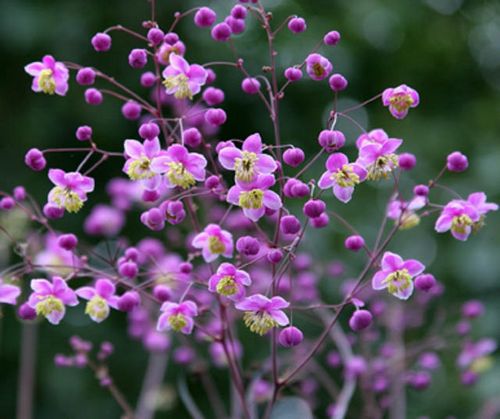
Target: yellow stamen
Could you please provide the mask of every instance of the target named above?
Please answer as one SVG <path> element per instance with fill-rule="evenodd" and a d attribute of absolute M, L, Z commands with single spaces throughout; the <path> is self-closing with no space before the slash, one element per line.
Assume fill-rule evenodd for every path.
<path fill-rule="evenodd" d="M 278 323 L 268 314 L 264 312 L 245 312 L 243 318 L 245 324 L 250 330 L 250 331 L 258 334 L 262 336 L 268 332 L 271 328 L 278 326 Z"/>
<path fill-rule="evenodd" d="M 249 209 L 258 209 L 262 207 L 263 201 L 263 196 L 264 194 L 262 190 L 258 189 L 254 189 L 246 192 L 241 192 L 239 198 L 239 204 L 242 208 Z"/>
<path fill-rule="evenodd" d="M 352 187 L 359 183 L 360 179 L 358 175 L 354 172 L 352 167 L 346 164 L 340 169 L 336 172 L 331 175 L 332 180 L 334 180 L 341 187 Z"/>
<path fill-rule="evenodd" d="M 77 193 L 68 188 L 63 188 L 58 186 L 54 187 L 50 193 L 51 200 L 59 206 L 64 207 L 67 211 L 71 213 L 75 213 L 79 211 L 83 206 L 83 200 L 79 197 Z"/>
<path fill-rule="evenodd" d="M 170 325 L 172 329 L 173 330 L 177 332 L 184 328 L 187 324 L 187 322 L 185 316 L 179 313 L 179 314 L 174 315 L 170 316 L 168 320 Z"/>
<path fill-rule="evenodd" d="M 166 77 L 163 82 L 164 86 L 168 89 L 172 89 L 177 88 L 173 96 L 178 99 L 182 99 L 189 98 L 190 100 L 193 98 L 193 94 L 189 86 L 187 76 L 183 74 L 178 74 L 180 75 Z"/>
<path fill-rule="evenodd" d="M 151 161 L 146 157 L 142 157 L 142 158 L 132 161 L 127 170 L 127 175 L 133 180 L 148 179 L 154 177 L 154 173 L 150 169 L 150 165 Z"/>
<path fill-rule="evenodd" d="M 470 370 L 478 374 L 486 371 L 490 369 L 491 369 L 494 364 L 494 359 L 490 356 L 484 356 L 474 360 L 470 367 Z"/>
<path fill-rule="evenodd" d="M 403 95 L 398 95 L 392 96 L 389 100 L 391 106 L 395 108 L 398 112 L 403 112 L 411 106 L 414 102 L 414 101 L 410 94 L 407 94 Z"/>
<path fill-rule="evenodd" d="M 246 151 L 242 151 L 242 158 L 235 158 L 235 165 L 236 179 L 245 182 L 249 182 L 253 179 L 254 175 L 254 167 L 258 157 L 256 153 Z"/>
<path fill-rule="evenodd" d="M 389 154 L 378 157 L 374 163 L 368 167 L 368 180 L 379 180 L 382 178 L 387 179 L 388 175 L 394 168 L 398 166 L 399 157 L 395 154 Z"/>
<path fill-rule="evenodd" d="M 313 73 L 318 77 L 320 77 L 324 76 L 325 72 L 325 70 L 323 66 L 319 63 L 314 63 L 312 66 Z"/>
<path fill-rule="evenodd" d="M 467 232 L 467 227 L 473 225 L 471 218 L 467 215 L 464 214 L 453 218 L 452 223 L 451 230 L 459 234 L 466 234 Z"/>
<path fill-rule="evenodd" d="M 190 172 L 186 170 L 185 166 L 181 163 L 177 162 L 172 162 L 167 165 L 169 165 L 169 169 L 166 174 L 167 178 L 172 184 L 180 187 L 184 189 L 188 189 L 189 187 L 194 186 L 196 182 L 193 176 Z"/>
<path fill-rule="evenodd" d="M 60 299 L 53 296 L 49 295 L 41 301 L 36 304 L 35 308 L 37 315 L 40 315 L 46 317 L 55 311 L 61 313 L 65 311 L 65 307 L 63 303 Z"/>
<path fill-rule="evenodd" d="M 237 291 L 237 288 L 236 283 L 233 276 L 228 275 L 221 278 L 216 287 L 216 291 L 220 294 L 226 296 L 230 296 L 234 295 Z"/>
<path fill-rule="evenodd" d="M 95 322 L 100 322 L 107 318 L 109 314 L 109 307 L 106 301 L 101 297 L 96 295 L 90 299 L 86 305 L 85 314 L 88 314 Z"/>
<path fill-rule="evenodd" d="M 411 277 L 407 269 L 402 269 L 394 272 L 387 276 L 383 281 L 384 284 L 388 284 L 388 292 L 394 295 L 399 292 L 401 292 L 405 290 L 411 286 Z"/>
<path fill-rule="evenodd" d="M 226 248 L 223 242 L 216 236 L 210 235 L 208 241 L 208 247 L 210 252 L 214 254 L 223 254 L 226 249 Z"/>
<path fill-rule="evenodd" d="M 39 87 L 44 93 L 52 95 L 55 93 L 56 85 L 52 70 L 48 69 L 44 69 L 40 71 L 38 79 L 38 85 Z"/>
<path fill-rule="evenodd" d="M 405 212 L 402 216 L 400 222 L 399 229 L 404 230 L 410 229 L 419 225 L 420 221 L 420 217 L 416 214 L 413 212 Z M 397 219 L 396 222 L 397 224 Z"/>

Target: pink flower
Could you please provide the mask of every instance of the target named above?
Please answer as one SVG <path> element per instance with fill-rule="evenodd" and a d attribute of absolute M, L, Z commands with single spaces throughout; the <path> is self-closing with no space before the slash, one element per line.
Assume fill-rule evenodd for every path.
<path fill-rule="evenodd" d="M 414 286 L 412 278 L 418 275 L 424 271 L 425 266 L 417 260 L 411 259 L 404 261 L 399 255 L 389 252 L 385 252 L 381 262 L 381 270 L 376 273 L 372 279 L 372 287 L 376 290 L 386 289 L 396 297 L 403 300 L 407 300 L 413 292 Z"/>
<path fill-rule="evenodd" d="M 222 263 L 218 268 L 216 273 L 210 277 L 208 287 L 209 291 L 215 293 L 225 296 L 232 300 L 238 301 L 245 296 L 245 287 L 251 285 L 251 279 L 248 273 L 242 270 L 238 270 L 233 264 L 227 263 Z"/>
<path fill-rule="evenodd" d="M 187 189 L 195 185 L 196 181 L 203 181 L 205 178 L 205 168 L 207 164 L 205 157 L 197 153 L 189 153 L 186 147 L 179 144 L 172 144 L 163 155 L 154 158 L 151 163 L 151 170 L 156 173 L 161 174 L 165 174 L 165 180 L 168 188 L 175 188 L 176 186 Z"/>
<path fill-rule="evenodd" d="M 359 155 L 357 162 L 365 167 L 368 171 L 368 180 L 378 180 L 382 178 L 387 178 L 388 174 L 396 168 L 398 167 L 398 156 L 394 153 L 399 147 L 403 141 L 399 139 L 388 138 L 384 139 L 380 136 L 374 141 L 370 140 L 366 140 L 359 141 L 360 144 Z"/>
<path fill-rule="evenodd" d="M 243 319 L 245 324 L 251 331 L 260 335 L 264 335 L 271 329 L 278 326 L 285 326 L 289 324 L 289 320 L 285 312 L 280 310 L 289 306 L 289 302 L 285 301 L 282 297 L 275 296 L 270 299 L 260 294 L 255 294 L 237 303 L 234 308 L 243 311 L 245 311 Z"/>
<path fill-rule="evenodd" d="M 95 322 L 99 323 L 106 319 L 109 315 L 110 307 L 117 309 L 118 298 L 115 294 L 115 285 L 108 279 L 98 279 L 96 282 L 94 287 L 85 286 L 76 290 L 76 295 L 87 300 L 89 300 L 86 306 L 85 313 L 89 315 Z"/>
<path fill-rule="evenodd" d="M 124 142 L 125 155 L 127 159 L 122 170 L 133 180 L 150 179 L 157 175 L 151 169 L 151 163 L 154 158 L 162 154 L 160 143 L 158 137 L 151 140 L 145 140 L 142 144 L 136 140 L 129 139 Z"/>
<path fill-rule="evenodd" d="M 389 106 L 389 111 L 396 119 L 404 119 L 408 113 L 409 107 L 413 108 L 419 105 L 419 95 L 417 91 L 404 84 L 394 88 L 385 89 L 382 95 L 382 101 L 384 106 Z"/>
<path fill-rule="evenodd" d="M 483 338 L 475 342 L 465 342 L 464 346 L 461 352 L 458 357 L 457 362 L 458 366 L 464 369 L 469 369 L 475 372 L 475 370 L 481 370 L 479 362 L 496 350 L 497 346 L 496 342 L 492 339 L 487 338 Z"/>
<path fill-rule="evenodd" d="M 218 157 L 221 164 L 226 169 L 235 171 L 235 177 L 237 181 L 244 182 L 250 182 L 255 179 L 258 174 L 272 174 L 277 168 L 277 163 L 271 156 L 262 153 L 262 140 L 260 134 L 256 133 L 246 138 L 242 146 L 242 150 L 232 146 L 225 147 L 220 150 Z"/>
<path fill-rule="evenodd" d="M 332 71 L 333 67 L 330 61 L 321 55 L 316 53 L 314 53 L 309 55 L 306 59 L 306 70 L 309 76 L 314 80 L 319 81 L 325 79 Z"/>
<path fill-rule="evenodd" d="M 244 214 L 252 221 L 258 221 L 265 213 L 265 209 L 278 210 L 283 205 L 279 195 L 268 189 L 275 184 L 275 179 L 273 175 L 259 175 L 255 180 L 249 183 L 238 183 L 229 189 L 227 197 L 227 201 L 234 205 L 240 206 L 243 210 Z"/>
<path fill-rule="evenodd" d="M 474 224 L 480 222 L 481 215 L 476 207 L 467 201 L 459 200 L 452 200 L 445 206 L 435 224 L 435 229 L 439 234 L 450 230 L 454 238 L 461 241 L 466 241 L 472 231 Z"/>
<path fill-rule="evenodd" d="M 52 278 L 52 283 L 45 279 L 35 279 L 31 280 L 31 287 L 33 291 L 28 300 L 28 305 L 36 310 L 37 315 L 41 315 L 47 318 L 50 323 L 57 325 L 63 318 L 66 310 L 65 305 L 74 306 L 78 304 L 78 300 L 74 291 L 69 287 L 64 279 L 56 276 Z"/>
<path fill-rule="evenodd" d="M 477 192 L 469 195 L 467 199 L 467 203 L 468 203 L 475 208 L 481 217 L 485 216 L 488 212 L 493 211 L 497 211 L 499 206 L 495 203 L 490 203 L 486 202 L 487 198 L 486 194 L 482 192 Z"/>
<path fill-rule="evenodd" d="M 384 130 L 379 128 L 380 129 L 375 129 L 364 133 L 359 136 L 356 141 L 356 146 L 359 150 L 365 145 L 376 143 L 383 144 L 389 140 L 395 140 L 390 138 Z"/>
<path fill-rule="evenodd" d="M 87 199 L 87 193 L 94 191 L 94 181 L 91 177 L 84 176 L 78 172 L 71 172 L 67 173 L 60 169 L 50 169 L 48 176 L 51 181 L 56 185 L 49 193 L 48 198 L 48 202 L 57 206 L 57 207 L 66 209 L 70 213 L 79 211 Z"/>
<path fill-rule="evenodd" d="M 219 257 L 221 254 L 227 258 L 231 258 L 233 253 L 233 241 L 232 234 L 227 231 L 222 229 L 216 224 L 210 224 L 205 227 L 204 231 L 196 235 L 193 239 L 192 246 L 198 249 L 202 249 L 202 256 L 206 262 L 211 262 Z"/>
<path fill-rule="evenodd" d="M 170 64 L 162 73 L 164 79 L 163 83 L 166 88 L 166 92 L 169 96 L 173 94 L 176 99 L 183 99 L 187 98 L 192 99 L 193 95 L 197 94 L 205 83 L 208 75 L 207 71 L 201 66 L 196 64 L 190 65 L 182 56 L 175 54 L 170 54 L 169 60 Z"/>
<path fill-rule="evenodd" d="M 3 283 L 3 280 L 0 276 L 0 303 L 15 305 L 18 297 L 22 293 L 19 287 L 12 285 Z"/>
<path fill-rule="evenodd" d="M 36 254 L 34 262 L 37 266 L 37 269 L 63 276 L 70 274 L 82 266 L 81 260 L 73 251 L 64 249 L 58 244 L 58 237 L 54 234 L 48 233 L 45 238 L 43 245 L 43 250 Z"/>
<path fill-rule="evenodd" d="M 158 49 L 156 56 L 161 64 L 165 65 L 169 65 L 171 56 L 175 55 L 179 56 L 183 56 L 186 48 L 183 42 L 178 40 L 174 43 L 170 44 L 171 43 L 164 42 Z"/>
<path fill-rule="evenodd" d="M 420 217 L 416 213 L 416 211 L 424 207 L 427 203 L 427 198 L 423 196 L 416 196 L 410 201 L 406 201 L 394 199 L 390 201 L 386 211 L 387 217 L 400 223 L 400 229 L 408 229 L 417 226 L 420 221 Z"/>
<path fill-rule="evenodd" d="M 47 55 L 42 58 L 42 62 L 34 62 L 24 67 L 25 71 L 30 75 L 34 77 L 32 85 L 32 90 L 36 92 L 43 92 L 52 95 L 55 93 L 60 96 L 64 96 L 68 89 L 69 72 L 66 66 L 60 62 L 56 62 L 54 58 L 50 55 Z"/>
<path fill-rule="evenodd" d="M 162 314 L 158 317 L 157 328 L 158 331 L 173 330 L 177 332 L 180 331 L 184 334 L 189 334 L 192 332 L 194 325 L 193 317 L 198 316 L 198 309 L 196 304 L 192 301 L 187 300 L 181 303 L 165 302 L 161 307 Z"/>
<path fill-rule="evenodd" d="M 326 167 L 327 171 L 322 175 L 317 185 L 322 189 L 327 189 L 333 187 L 333 193 L 340 201 L 346 203 L 350 201 L 354 191 L 354 187 L 362 181 L 366 179 L 367 175 L 366 169 L 362 166 L 356 163 L 349 163 L 347 157 L 342 153 L 334 153 L 327 158 Z"/>

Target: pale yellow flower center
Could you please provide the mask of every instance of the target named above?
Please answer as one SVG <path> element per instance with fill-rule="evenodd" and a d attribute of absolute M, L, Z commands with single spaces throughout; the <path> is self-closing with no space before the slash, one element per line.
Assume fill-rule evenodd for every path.
<path fill-rule="evenodd" d="M 187 76 L 183 74 L 178 74 L 180 75 L 166 77 L 163 82 L 164 86 L 168 89 L 172 89 L 177 88 L 173 96 L 178 99 L 182 99 L 189 98 L 190 100 L 193 98 L 193 94 L 189 86 L 188 81 L 189 80 Z"/>
<path fill-rule="evenodd" d="M 402 112 L 409 108 L 414 102 L 414 101 L 410 94 L 407 94 L 403 95 L 398 95 L 392 96 L 389 100 L 391 106 L 395 108 L 398 112 Z"/>
<path fill-rule="evenodd" d="M 466 234 L 466 231 L 467 227 L 473 225 L 471 218 L 467 215 L 464 214 L 453 218 L 452 223 L 451 230 L 459 234 Z"/>
<path fill-rule="evenodd" d="M 407 269 L 403 269 L 390 273 L 383 281 L 384 284 L 388 284 L 387 288 L 389 293 L 394 294 L 401 292 L 405 290 L 411 286 L 411 277 Z"/>
<path fill-rule="evenodd" d="M 359 176 L 354 172 L 352 167 L 346 164 L 340 169 L 331 175 L 331 179 L 335 181 L 340 187 L 352 187 L 359 184 L 360 180 Z"/>
<path fill-rule="evenodd" d="M 154 177 L 154 173 L 150 169 L 150 165 L 151 161 L 146 157 L 140 157 L 142 158 L 132 161 L 127 170 L 127 175 L 133 180 L 148 179 Z"/>
<path fill-rule="evenodd" d="M 262 336 L 268 332 L 271 328 L 278 326 L 278 324 L 268 313 L 262 312 L 245 312 L 243 318 L 245 324 L 250 330 L 250 331 L 258 334 Z"/>
<path fill-rule="evenodd" d="M 76 213 L 82 208 L 83 204 L 83 200 L 79 197 L 77 193 L 68 188 L 65 188 L 57 186 L 52 189 L 51 193 L 51 197 L 54 203 L 61 207 L 64 207 L 68 212 L 72 213 Z"/>
<path fill-rule="evenodd" d="M 51 95 L 55 93 L 56 85 L 52 70 L 48 69 L 44 69 L 40 71 L 38 81 L 38 85 L 41 90 L 45 93 Z"/>
<path fill-rule="evenodd" d="M 60 313 L 64 312 L 65 308 L 63 303 L 60 299 L 51 295 L 46 297 L 41 301 L 36 304 L 35 308 L 37 315 L 40 315 L 46 317 L 55 311 Z"/>
<path fill-rule="evenodd" d="M 221 278 L 216 287 L 216 291 L 220 294 L 226 296 L 230 296 L 234 295 L 237 291 L 237 288 L 236 283 L 233 276 L 228 275 Z"/>
<path fill-rule="evenodd" d="M 368 180 L 379 180 L 382 178 L 386 179 L 388 175 L 394 168 L 398 166 L 399 157 L 395 154 L 389 154 L 378 157 L 376 161 L 368 167 Z"/>
<path fill-rule="evenodd" d="M 179 314 L 174 315 L 170 316 L 168 320 L 170 325 L 172 329 L 173 330 L 177 332 L 184 328 L 187 324 L 187 321 L 184 315 L 179 313 Z"/>
<path fill-rule="evenodd" d="M 210 252 L 214 254 L 223 254 L 226 249 L 225 245 L 224 244 L 220 239 L 219 237 L 211 235 L 208 239 L 208 247 Z"/>
<path fill-rule="evenodd" d="M 242 208 L 249 209 L 258 209 L 262 207 L 263 202 L 263 198 L 264 192 L 259 189 L 253 189 L 253 190 L 240 193 L 239 200 L 239 204 Z"/>
<path fill-rule="evenodd" d="M 246 151 L 242 151 L 242 158 L 235 158 L 235 165 L 236 179 L 241 181 L 248 182 L 252 180 L 254 176 L 254 167 L 258 157 L 256 153 Z"/>
<path fill-rule="evenodd" d="M 109 307 L 106 301 L 101 297 L 96 295 L 90 299 L 86 305 L 85 314 L 88 314 L 94 321 L 98 322 L 102 321 L 108 317 L 109 313 Z"/>
<path fill-rule="evenodd" d="M 187 171 L 185 167 L 182 163 L 176 162 L 172 162 L 168 164 L 169 168 L 166 174 L 167 178 L 173 185 L 178 186 L 184 189 L 188 189 L 189 187 L 194 186 L 196 182 L 193 175 L 188 171 Z"/>

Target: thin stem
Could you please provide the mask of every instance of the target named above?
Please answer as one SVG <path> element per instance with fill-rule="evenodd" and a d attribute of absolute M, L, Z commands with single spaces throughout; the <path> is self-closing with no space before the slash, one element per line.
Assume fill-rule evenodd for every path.
<path fill-rule="evenodd" d="M 18 419 L 31 419 L 33 416 L 33 402 L 35 379 L 35 373 L 37 346 L 38 325 L 35 323 L 23 323 L 22 327 L 21 344 L 21 355 L 18 385 L 17 416 Z"/>

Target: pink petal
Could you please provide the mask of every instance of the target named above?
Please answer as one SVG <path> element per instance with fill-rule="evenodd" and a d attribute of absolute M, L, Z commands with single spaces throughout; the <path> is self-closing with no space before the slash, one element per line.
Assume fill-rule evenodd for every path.
<path fill-rule="evenodd" d="M 201 85 L 205 83 L 208 75 L 207 71 L 201 66 L 196 64 L 194 64 L 190 66 L 190 68 L 188 74 L 189 79 L 197 83 L 197 84 Z"/>
<path fill-rule="evenodd" d="M 424 271 L 425 267 L 422 263 L 414 259 L 405 260 L 402 266 L 403 269 L 407 269 L 409 273 L 412 277 L 414 277 L 418 275 Z"/>
<path fill-rule="evenodd" d="M 112 296 L 115 292 L 116 288 L 113 282 L 107 279 L 99 279 L 96 281 L 95 288 L 96 291 L 102 298 L 107 299 Z"/>
<path fill-rule="evenodd" d="M 340 200 L 340 201 L 344 203 L 348 203 L 351 199 L 352 195 L 354 191 L 354 187 L 342 187 L 336 184 L 335 184 L 333 188 L 333 192 L 336 198 Z"/>
<path fill-rule="evenodd" d="M 340 169 L 342 169 L 343 165 L 348 164 L 348 159 L 346 155 L 342 153 L 335 153 L 331 155 L 330 155 L 326 163 L 326 168 L 331 172 L 335 172 Z"/>
<path fill-rule="evenodd" d="M 25 72 L 32 76 L 36 76 L 38 75 L 40 71 L 41 71 L 46 67 L 40 62 L 34 62 L 30 64 L 29 64 L 24 67 Z"/>
<path fill-rule="evenodd" d="M 0 284 L 0 303 L 3 303 L 15 305 L 16 303 L 17 297 L 20 295 L 21 291 L 19 287 L 13 285 L 7 284 Z"/>
<path fill-rule="evenodd" d="M 283 311 L 279 310 L 271 310 L 270 313 L 271 317 L 281 326 L 284 326 L 289 324 L 289 320 L 287 316 Z"/>
<path fill-rule="evenodd" d="M 263 198 L 263 202 L 264 206 L 273 210 L 277 210 L 282 207 L 282 202 L 280 196 L 276 193 L 272 191 L 268 190 L 267 189 L 264 193 Z"/>
<path fill-rule="evenodd" d="M 385 252 L 382 259 L 381 264 L 382 270 L 391 272 L 400 269 L 403 263 L 403 259 L 398 255 L 394 253 L 390 252 Z"/>
<path fill-rule="evenodd" d="M 207 243 L 209 236 L 207 233 L 203 232 L 198 234 L 193 238 L 191 245 L 195 248 L 200 249 L 204 247 Z"/>
<path fill-rule="evenodd" d="M 255 166 L 258 172 L 262 174 L 269 174 L 274 172 L 277 168 L 278 167 L 276 161 L 271 156 L 264 154 L 260 154 Z"/>
<path fill-rule="evenodd" d="M 372 288 L 375 290 L 381 290 L 387 288 L 388 284 L 383 282 L 386 278 L 388 274 L 388 273 L 384 271 L 379 271 L 373 276 L 372 281 Z"/>
<path fill-rule="evenodd" d="M 31 280 L 30 285 L 31 289 L 37 293 L 43 295 L 47 295 L 52 293 L 52 284 L 48 281 L 45 279 L 35 279 Z"/>
<path fill-rule="evenodd" d="M 171 54 L 169 58 L 170 63 L 172 67 L 179 70 L 185 74 L 189 72 L 190 67 L 188 63 L 182 56 L 175 54 Z"/>
<path fill-rule="evenodd" d="M 242 149 L 245 151 L 253 152 L 259 155 L 262 151 L 262 141 L 261 137 L 259 133 L 255 133 L 246 138 L 244 142 L 243 143 Z"/>
<path fill-rule="evenodd" d="M 414 288 L 414 286 L 413 281 L 409 281 L 409 286 L 403 289 L 398 288 L 396 292 L 392 294 L 396 297 L 402 300 L 406 300 L 412 295 Z"/>
<path fill-rule="evenodd" d="M 78 288 L 75 292 L 77 296 L 84 299 L 89 300 L 95 296 L 96 295 L 96 291 L 95 289 L 91 287 L 86 286 L 84 287 Z"/>
<path fill-rule="evenodd" d="M 48 175 L 49 179 L 57 186 L 64 187 L 68 186 L 65 178 L 65 173 L 63 170 L 59 169 L 50 169 Z"/>
<path fill-rule="evenodd" d="M 318 183 L 318 186 L 322 189 L 327 189 L 332 187 L 335 183 L 335 182 L 332 178 L 332 172 L 328 171 L 327 171 L 325 172 L 324 172 L 320 179 Z"/>
<path fill-rule="evenodd" d="M 234 170 L 235 160 L 237 158 L 242 158 L 242 151 L 235 147 L 224 147 L 219 153 L 218 157 L 219 161 L 224 168 L 230 170 Z"/>

